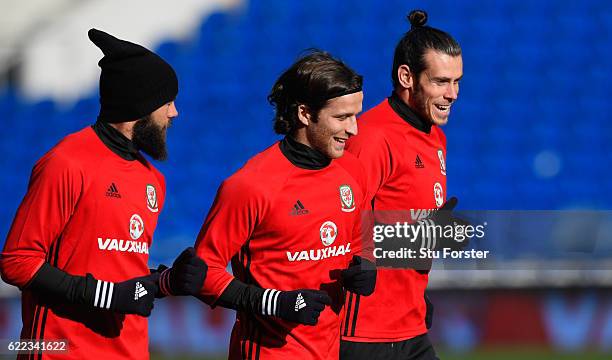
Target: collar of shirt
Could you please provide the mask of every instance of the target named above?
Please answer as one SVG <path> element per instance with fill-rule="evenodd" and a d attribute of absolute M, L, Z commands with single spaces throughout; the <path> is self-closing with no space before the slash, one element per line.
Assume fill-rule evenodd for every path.
<path fill-rule="evenodd" d="M 319 170 L 329 165 L 332 161 L 327 156 L 316 150 L 295 140 L 289 136 L 286 136 L 279 144 L 280 149 L 284 156 L 294 165 L 300 168 L 311 170 Z"/>
<path fill-rule="evenodd" d="M 137 160 L 140 155 L 132 141 L 126 137 L 120 132 L 107 123 L 102 121 L 98 121 L 91 127 L 100 139 L 109 149 L 122 158 L 129 161 Z"/>
<path fill-rule="evenodd" d="M 428 121 L 420 116 L 412 109 L 399 98 L 395 91 L 394 91 L 390 97 L 388 98 L 388 102 L 392 109 L 405 121 L 412 126 L 418 130 L 428 134 L 431 132 L 432 123 Z"/>

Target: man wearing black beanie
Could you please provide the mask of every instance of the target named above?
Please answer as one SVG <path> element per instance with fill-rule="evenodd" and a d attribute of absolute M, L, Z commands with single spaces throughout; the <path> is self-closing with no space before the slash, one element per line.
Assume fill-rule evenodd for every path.
<path fill-rule="evenodd" d="M 77 359 L 90 358 L 121 359 L 148 359 L 147 317 L 151 312 L 155 297 L 198 294 L 208 268 L 191 247 L 182 252 L 171 267 L 150 271 L 147 265 L 154 230 L 165 199 L 165 181 L 163 176 L 139 151 L 145 152 L 158 161 L 166 158 L 166 130 L 178 113 L 174 104 L 178 89 L 177 77 L 171 66 L 154 53 L 139 45 L 119 39 L 99 30 L 91 29 L 88 34 L 92 42 L 102 50 L 100 86 L 100 112 L 96 124 L 65 137 L 39 160 L 33 169 L 27 192 L 17 212 L 0 258 L 0 273 L 6 282 L 22 289 L 23 327 L 20 338 L 35 342 L 19 356 L 42 356 L 40 344 L 56 341 L 63 353 L 45 352 L 45 358 Z"/>

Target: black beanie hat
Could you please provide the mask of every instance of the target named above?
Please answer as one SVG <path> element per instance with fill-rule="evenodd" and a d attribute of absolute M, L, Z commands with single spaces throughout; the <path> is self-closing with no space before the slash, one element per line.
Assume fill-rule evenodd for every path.
<path fill-rule="evenodd" d="M 118 39 L 107 33 L 96 29 L 89 29 L 88 34 L 89 39 L 105 54 L 98 64 L 102 70 L 100 78 L 100 102 L 101 106 L 98 120 L 113 123 L 137 120 L 151 113 L 158 108 L 176 98 L 178 91 L 178 80 L 173 68 L 160 57 L 142 46 L 126 41 Z"/>

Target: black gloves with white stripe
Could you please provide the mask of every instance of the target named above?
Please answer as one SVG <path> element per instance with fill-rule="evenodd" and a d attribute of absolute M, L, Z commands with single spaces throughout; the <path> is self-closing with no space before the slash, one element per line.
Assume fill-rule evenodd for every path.
<path fill-rule="evenodd" d="M 281 291 L 274 289 L 266 289 L 253 285 L 248 285 L 235 278 L 228 286 L 218 299 L 217 304 L 224 307 L 247 312 L 258 315 L 273 316 L 280 318 L 287 321 L 308 325 L 315 325 L 321 312 L 323 311 L 326 305 L 332 305 L 332 300 L 328 294 L 324 291 L 308 289 L 304 289 L 291 291 Z"/>
<path fill-rule="evenodd" d="M 471 225 L 467 221 L 454 215 L 453 211 L 458 202 L 457 197 L 452 197 L 437 210 L 432 212 L 429 217 L 409 225 L 410 229 L 404 232 L 403 236 L 391 231 L 391 236 L 385 235 L 382 241 L 374 243 L 375 251 L 381 250 L 386 252 L 403 254 L 406 250 L 413 254 L 409 257 L 401 256 L 376 258 L 376 266 L 399 268 L 408 268 L 426 273 L 431 269 L 432 257 L 427 250 L 441 251 L 445 248 L 452 250 L 461 250 L 469 244 L 469 238 L 466 234 L 466 226 Z M 384 227 L 389 227 L 394 225 L 385 223 L 376 223 Z"/>
<path fill-rule="evenodd" d="M 332 305 L 332 300 L 326 292 L 318 290 L 304 289 L 289 291 L 280 291 L 273 289 L 265 289 L 262 298 L 261 315 L 275 316 L 288 321 L 306 325 L 316 325 L 320 314 L 324 309 L 326 305 Z"/>
<path fill-rule="evenodd" d="M 47 263 L 43 264 L 28 286 L 31 290 L 71 304 L 79 304 L 89 307 L 111 310 L 119 313 L 149 316 L 153 308 L 153 303 L 156 295 L 194 295 L 198 293 L 204 281 L 207 270 L 206 264 L 195 253 L 194 248 L 186 248 L 175 261 L 172 268 L 166 269 L 162 272 L 154 272 L 149 275 L 131 279 L 118 283 L 110 282 L 96 279 L 90 274 L 83 276 L 71 275 Z"/>
<path fill-rule="evenodd" d="M 349 267 L 341 272 L 342 283 L 345 289 L 356 294 L 366 296 L 371 295 L 374 291 L 376 283 L 376 277 L 377 273 L 375 264 L 370 261 L 359 256 L 355 255 L 349 265 Z"/>
<path fill-rule="evenodd" d="M 194 247 L 189 247 L 182 252 L 176 259 L 173 264 L 172 268 L 166 268 L 161 274 L 159 284 L 160 290 L 163 295 L 172 295 L 176 296 L 185 295 L 197 295 L 205 280 L 208 268 L 206 262 L 196 255 Z"/>
<path fill-rule="evenodd" d="M 119 313 L 130 314 L 135 314 L 148 317 L 151 313 L 156 293 L 158 289 L 157 284 L 157 274 L 145 276 L 128 280 L 123 282 L 114 284 L 111 282 L 96 280 L 96 290 L 93 303 L 94 307 L 109 309 Z"/>
<path fill-rule="evenodd" d="M 28 288 L 37 293 L 43 294 L 47 297 L 71 304 L 78 304 L 91 308 L 106 309 L 125 314 L 135 314 L 143 316 L 149 316 L 153 307 L 154 296 L 158 290 L 157 282 L 160 274 L 153 274 L 128 280 L 120 283 L 114 283 L 95 279 L 90 273 L 85 276 L 71 275 L 47 263 L 44 263 L 29 284 Z"/>
<path fill-rule="evenodd" d="M 433 229 L 433 226 L 441 226 L 444 230 L 448 225 L 453 226 L 453 231 L 424 231 L 424 236 L 422 236 L 420 244 L 422 248 L 433 250 L 439 250 L 445 248 L 449 248 L 452 250 L 459 250 L 464 248 L 468 245 L 469 241 L 467 237 L 459 237 L 455 235 L 458 231 L 462 231 L 470 223 L 458 217 L 454 216 L 452 212 L 458 203 L 457 197 L 450 197 L 430 218 L 422 220 L 416 224 Z"/>

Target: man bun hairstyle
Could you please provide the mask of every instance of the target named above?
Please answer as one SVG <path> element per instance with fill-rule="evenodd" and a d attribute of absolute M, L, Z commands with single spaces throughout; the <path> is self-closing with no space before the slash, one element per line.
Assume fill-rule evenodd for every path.
<path fill-rule="evenodd" d="M 420 10 L 412 10 L 407 17 L 411 25 L 410 30 L 404 34 L 398 43 L 395 49 L 392 72 L 392 79 L 394 88 L 399 85 L 398 74 L 397 76 L 398 68 L 402 65 L 408 65 L 412 74 L 416 77 L 426 68 L 424 56 L 426 51 L 430 49 L 452 56 L 460 56 L 462 52 L 459 44 L 450 34 L 435 28 L 426 25 L 428 18 L 427 12 Z"/>
<path fill-rule="evenodd" d="M 428 18 L 427 13 L 421 10 L 414 10 L 410 12 L 410 13 L 407 17 L 407 18 L 411 25 L 411 28 L 422 26 L 426 24 Z"/>
<path fill-rule="evenodd" d="M 286 135 L 291 133 L 299 127 L 298 108 L 301 104 L 307 106 L 310 112 L 316 116 L 329 100 L 337 97 L 362 91 L 362 77 L 340 60 L 323 51 L 311 49 L 299 58 L 291 67 L 281 74 L 273 86 L 268 97 L 268 101 L 275 109 L 274 124 L 274 130 L 277 134 Z"/>

